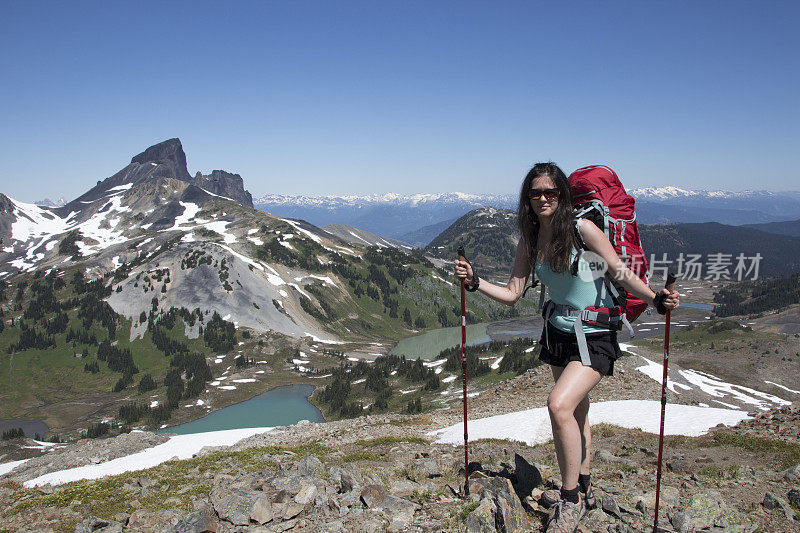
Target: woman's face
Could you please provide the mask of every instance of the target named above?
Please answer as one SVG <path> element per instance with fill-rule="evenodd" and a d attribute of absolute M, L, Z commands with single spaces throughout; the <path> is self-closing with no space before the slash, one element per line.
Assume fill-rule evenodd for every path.
<path fill-rule="evenodd" d="M 534 214 L 540 218 L 546 218 L 550 217 L 554 214 L 559 202 L 559 194 L 555 184 L 549 176 L 542 176 L 534 179 L 531 184 L 529 191 L 529 200 Z"/>

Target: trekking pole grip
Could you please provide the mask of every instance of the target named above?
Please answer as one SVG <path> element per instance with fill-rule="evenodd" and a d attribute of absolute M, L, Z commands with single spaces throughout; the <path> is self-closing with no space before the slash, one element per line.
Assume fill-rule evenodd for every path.
<path fill-rule="evenodd" d="M 672 292 L 674 289 L 674 285 L 676 281 L 676 277 L 673 273 L 669 272 L 668 272 L 666 280 L 665 287 L 668 291 Z"/>

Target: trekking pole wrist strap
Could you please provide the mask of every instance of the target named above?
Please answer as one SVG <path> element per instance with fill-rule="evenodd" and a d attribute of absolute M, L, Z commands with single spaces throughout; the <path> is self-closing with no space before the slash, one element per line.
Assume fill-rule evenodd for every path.
<path fill-rule="evenodd" d="M 465 285 L 465 289 L 470 292 L 474 292 L 479 288 L 480 280 L 477 271 L 473 265 L 468 261 L 467 262 L 470 266 L 472 270 L 472 278 L 471 282 Z"/>
<path fill-rule="evenodd" d="M 473 269 L 473 277 L 472 282 L 465 286 L 465 289 L 470 292 L 476 292 L 480 284 L 480 280 Z"/>
<path fill-rule="evenodd" d="M 666 295 L 660 292 L 654 297 L 653 302 L 654 306 L 657 312 L 662 315 L 665 315 L 667 311 L 664 301 L 666 299 Z"/>

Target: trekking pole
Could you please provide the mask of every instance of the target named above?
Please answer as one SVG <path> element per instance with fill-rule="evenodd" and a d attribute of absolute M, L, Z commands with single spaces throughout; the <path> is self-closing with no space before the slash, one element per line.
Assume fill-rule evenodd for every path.
<path fill-rule="evenodd" d="M 659 504 L 662 459 L 666 401 L 667 383 L 667 372 L 669 353 L 669 347 L 670 325 L 671 316 L 670 309 L 667 308 L 665 318 L 664 356 L 663 361 L 663 372 L 661 396 L 661 410 L 660 425 L 656 491 L 655 502 L 655 511 L 653 529 L 654 533 L 657 531 Z M 676 278 L 672 273 L 668 273 L 665 286 L 666 289 L 672 292 Z"/>
<path fill-rule="evenodd" d="M 469 476 L 467 416 L 467 384 L 466 371 L 467 367 L 466 346 L 466 317 L 465 294 L 465 278 L 461 278 L 460 283 L 461 309 L 461 331 L 462 335 L 461 352 L 461 359 L 463 386 L 463 413 L 464 435 L 465 485 L 465 496 L 469 496 L 469 487 L 468 480 Z M 457 252 L 460 260 L 466 262 L 465 254 L 463 246 L 459 246 Z"/>

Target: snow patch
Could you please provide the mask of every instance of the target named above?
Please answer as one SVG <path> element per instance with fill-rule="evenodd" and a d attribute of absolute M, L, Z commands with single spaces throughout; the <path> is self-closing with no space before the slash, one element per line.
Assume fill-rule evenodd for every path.
<path fill-rule="evenodd" d="M 765 380 L 765 383 L 773 385 L 789 392 L 795 393 L 796 394 L 800 394 L 800 391 L 791 389 L 789 388 L 774 382 Z"/>
<path fill-rule="evenodd" d="M 216 194 L 209 191 L 200 187 L 198 187 L 206 193 L 212 196 L 232 201 L 237 201 L 231 198 Z"/>
<path fill-rule="evenodd" d="M 345 342 L 344 341 L 340 341 L 320 338 L 307 332 L 304 332 L 303 336 L 307 336 L 311 338 L 314 342 L 318 342 L 328 344 L 345 344 Z"/>
<path fill-rule="evenodd" d="M 322 244 L 321 239 L 316 235 L 311 232 L 300 227 L 298 223 L 294 221 L 287 219 L 279 219 L 287 223 L 293 227 L 298 231 L 309 237 L 311 239 L 318 244 Z"/>
<path fill-rule="evenodd" d="M 746 387 L 729 383 L 722 380 L 713 375 L 690 369 L 688 370 L 680 370 L 676 373 L 687 382 L 685 383 L 677 382 L 668 377 L 667 382 L 667 388 L 673 392 L 680 394 L 676 389 L 689 390 L 696 389 L 715 398 L 730 398 L 762 410 L 768 410 L 777 406 L 791 405 L 790 402 L 774 395 Z M 635 368 L 660 384 L 663 379 L 663 365 L 650 360 L 642 356 L 638 356 L 647 363 L 643 366 Z M 632 345 L 624 343 L 619 343 L 621 350 L 636 355 L 631 349 Z M 731 406 L 731 404 L 715 401 L 727 406 Z"/>
<path fill-rule="evenodd" d="M 184 208 L 184 212 L 176 218 L 172 227 L 161 231 L 179 230 L 181 225 L 188 224 L 201 209 L 197 204 L 189 202 L 178 202 Z"/>
<path fill-rule="evenodd" d="M 254 435 L 271 431 L 271 426 L 261 428 L 248 428 L 182 435 L 173 436 L 166 442 L 140 452 L 101 463 L 63 470 L 46 474 L 25 482 L 24 486 L 28 488 L 49 484 L 56 485 L 84 479 L 95 479 L 136 470 L 151 468 L 172 459 L 188 459 L 199 452 L 203 447 L 212 446 L 231 446 L 244 439 Z"/>
<path fill-rule="evenodd" d="M 326 276 L 310 275 L 306 275 L 308 276 L 294 277 L 295 281 L 301 281 L 305 279 L 311 278 L 319 280 L 323 282 L 323 285 L 329 284 L 335 286 L 337 285 L 334 282 L 330 277 Z"/>
<path fill-rule="evenodd" d="M 20 460 L 3 463 L 0 463 L 0 476 L 12 471 L 15 468 L 20 465 L 25 463 L 29 459 L 23 459 L 25 460 Z"/>
<path fill-rule="evenodd" d="M 448 285 L 452 286 L 455 285 L 451 282 L 439 276 L 432 274 L 430 276 L 441 281 L 447 284 Z"/>
<path fill-rule="evenodd" d="M 532 409 L 469 421 L 470 439 L 495 438 L 521 441 L 531 446 L 549 441 L 553 438 L 547 407 L 541 407 Z M 622 401 L 593 402 L 589 414 L 589 424 L 607 423 L 631 429 L 638 429 L 655 434 L 659 434 L 661 405 L 659 401 L 643 400 L 620 400 Z M 707 408 L 677 404 L 667 404 L 664 430 L 666 435 L 700 436 L 720 423 L 731 426 L 751 417 L 744 411 L 733 409 Z M 459 423 L 428 433 L 438 437 L 437 443 L 454 444 L 463 444 L 463 424 Z"/>
<path fill-rule="evenodd" d="M 258 270 L 264 271 L 264 267 L 259 263 L 233 250 L 229 247 L 219 243 L 211 243 L 227 251 L 235 257 L 254 267 L 260 269 Z"/>
<path fill-rule="evenodd" d="M 355 233 L 349 230 L 348 229 L 348 233 L 354 237 L 360 240 L 366 244 L 366 245 L 370 246 L 371 244 L 370 242 L 364 239 Z"/>

